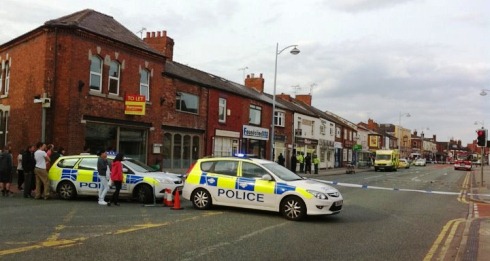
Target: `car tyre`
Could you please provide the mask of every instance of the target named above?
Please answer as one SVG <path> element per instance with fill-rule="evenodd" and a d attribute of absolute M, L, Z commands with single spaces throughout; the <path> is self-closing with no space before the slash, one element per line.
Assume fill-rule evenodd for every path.
<path fill-rule="evenodd" d="M 61 199 L 70 200 L 76 198 L 77 194 L 76 188 L 75 188 L 74 184 L 68 181 L 62 181 L 57 187 L 57 191 L 56 191 L 58 195 Z"/>
<path fill-rule="evenodd" d="M 191 199 L 194 208 L 202 210 L 206 210 L 211 208 L 212 204 L 212 199 L 210 194 L 207 190 L 200 188 L 198 188 L 192 192 Z"/>
<path fill-rule="evenodd" d="M 152 187 L 146 184 L 142 184 L 137 187 L 134 194 L 137 201 L 141 203 L 148 203 L 153 202 L 153 191 Z"/>
<path fill-rule="evenodd" d="M 281 213 L 286 219 L 294 221 L 298 221 L 302 219 L 306 216 L 306 206 L 302 199 L 296 196 L 288 196 L 281 201 L 280 206 L 280 211 Z"/>

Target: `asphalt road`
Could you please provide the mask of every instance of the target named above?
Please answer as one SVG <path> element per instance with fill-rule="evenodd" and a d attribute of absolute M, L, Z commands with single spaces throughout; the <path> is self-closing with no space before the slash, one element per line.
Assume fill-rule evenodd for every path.
<path fill-rule="evenodd" d="M 160 206 L 146 206 L 131 202 L 123 202 L 120 207 L 98 206 L 95 198 L 85 198 L 74 201 L 52 200 L 34 200 L 21 198 L 20 194 L 12 198 L 0 198 L 0 260 L 121 260 L 338 260 L 435 260 L 443 256 L 450 257 L 458 239 L 456 228 L 450 227 L 468 216 L 468 204 L 458 196 L 465 178 L 465 172 L 452 170 L 450 166 L 433 165 L 392 172 L 371 172 L 321 177 L 328 182 L 335 181 L 344 198 L 344 209 L 340 214 L 332 216 L 309 217 L 301 222 L 286 221 L 279 213 L 216 207 L 209 211 L 200 211 L 193 209 L 188 201 L 182 201 L 183 210 L 173 210 Z"/>

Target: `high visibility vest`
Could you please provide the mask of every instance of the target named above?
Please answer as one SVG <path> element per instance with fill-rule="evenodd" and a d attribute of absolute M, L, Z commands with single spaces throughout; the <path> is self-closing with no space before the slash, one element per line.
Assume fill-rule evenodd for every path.
<path fill-rule="evenodd" d="M 302 155 L 301 154 L 297 156 L 297 159 L 300 164 L 304 162 L 304 159 Z"/>

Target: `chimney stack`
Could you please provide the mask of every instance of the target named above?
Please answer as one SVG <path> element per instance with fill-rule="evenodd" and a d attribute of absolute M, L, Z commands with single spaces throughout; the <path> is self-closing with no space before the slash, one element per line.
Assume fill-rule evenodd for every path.
<path fill-rule="evenodd" d="M 264 85 L 265 79 L 264 81 L 263 76 L 261 72 L 260 75 L 258 78 L 254 77 L 254 76 L 253 72 L 251 75 L 247 75 L 246 79 L 245 80 L 245 86 L 253 89 L 259 92 L 259 93 L 263 93 L 264 89 Z"/>
<path fill-rule="evenodd" d="M 308 105 L 311 106 L 312 101 L 312 97 L 311 94 L 304 94 L 302 95 L 296 95 L 296 100 L 303 102 Z"/>
<path fill-rule="evenodd" d="M 173 60 L 173 56 L 174 40 L 171 38 L 167 36 L 167 32 L 165 31 L 159 31 L 157 32 L 148 32 L 147 31 L 146 36 L 143 40 L 144 42 L 157 51 L 163 54 L 167 59 L 171 61 Z"/>

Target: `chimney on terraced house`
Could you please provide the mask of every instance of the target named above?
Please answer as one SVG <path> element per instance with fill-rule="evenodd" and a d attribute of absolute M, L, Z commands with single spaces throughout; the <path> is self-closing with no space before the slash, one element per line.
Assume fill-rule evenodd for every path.
<path fill-rule="evenodd" d="M 308 105 L 311 106 L 312 98 L 311 94 L 298 95 L 297 93 L 296 98 L 296 100 L 303 102 Z"/>
<path fill-rule="evenodd" d="M 254 76 L 253 72 L 251 75 L 247 75 L 246 79 L 245 80 L 245 86 L 250 88 L 254 89 L 260 93 L 263 93 L 264 89 L 264 83 L 265 81 L 261 72 L 259 78 L 254 77 Z"/>
<path fill-rule="evenodd" d="M 167 36 L 167 32 L 165 31 L 161 31 L 163 32 L 157 31 L 159 32 L 148 32 L 147 31 L 146 36 L 143 40 L 144 42 L 157 51 L 163 54 L 167 59 L 171 61 L 173 60 L 173 56 L 174 40 L 171 38 Z"/>

